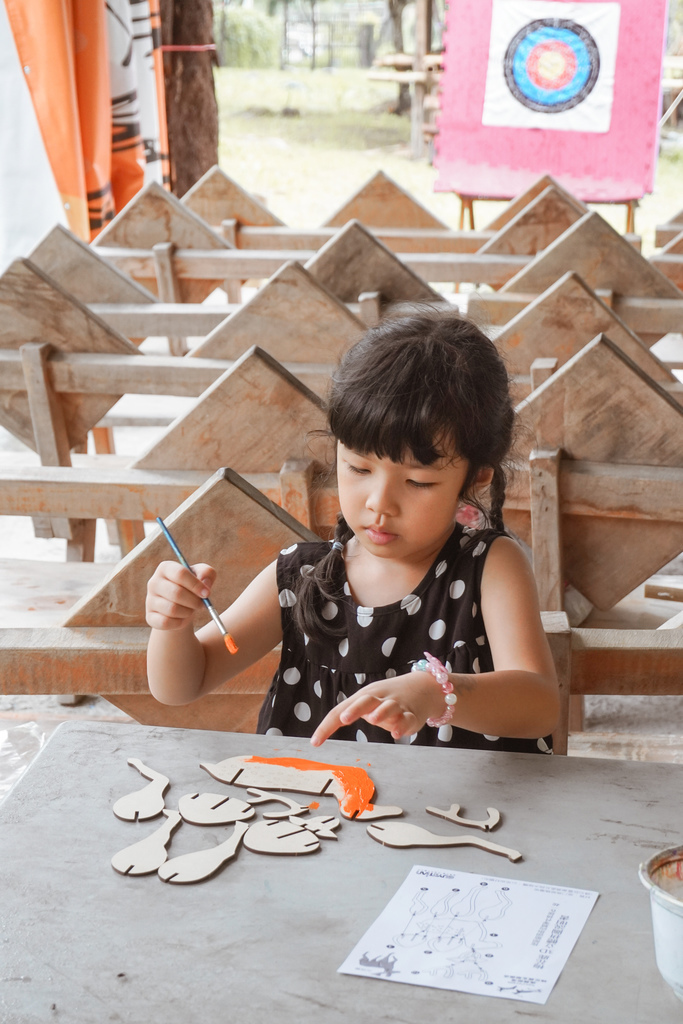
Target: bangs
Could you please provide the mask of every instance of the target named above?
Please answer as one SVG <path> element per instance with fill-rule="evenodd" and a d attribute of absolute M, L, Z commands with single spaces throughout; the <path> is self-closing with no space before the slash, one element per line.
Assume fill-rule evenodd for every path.
<path fill-rule="evenodd" d="M 331 432 L 345 447 L 361 454 L 369 454 L 399 462 L 411 457 L 427 467 L 442 458 L 453 458 L 460 454 L 456 442 L 452 410 L 440 402 L 438 386 L 430 393 L 429 386 L 425 387 L 424 367 L 411 367 L 409 359 L 399 373 L 395 365 L 383 380 L 375 378 L 372 385 L 360 381 L 346 392 L 344 401 L 334 403 L 334 391 L 328 412 Z"/>

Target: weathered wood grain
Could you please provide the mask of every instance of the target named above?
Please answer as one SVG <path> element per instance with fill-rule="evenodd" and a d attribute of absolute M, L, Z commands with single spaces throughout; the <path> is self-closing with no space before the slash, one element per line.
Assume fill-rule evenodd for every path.
<path fill-rule="evenodd" d="M 261 226 L 283 226 L 283 222 L 278 218 L 261 202 L 254 196 L 250 194 L 215 164 L 182 196 L 181 203 L 208 224 L 215 228 L 221 225 L 224 220 L 233 219 L 240 225 Z"/>
<path fill-rule="evenodd" d="M 373 229 L 377 227 L 392 228 L 430 228 L 448 230 L 448 226 L 436 217 L 385 173 L 381 170 L 376 173 L 322 225 L 340 228 L 354 219 Z"/>
<path fill-rule="evenodd" d="M 545 248 L 585 214 L 586 207 L 563 190 L 553 185 L 548 185 L 513 217 L 488 241 L 480 248 L 479 253 L 501 254 L 505 253 L 535 255 L 541 250 Z"/>

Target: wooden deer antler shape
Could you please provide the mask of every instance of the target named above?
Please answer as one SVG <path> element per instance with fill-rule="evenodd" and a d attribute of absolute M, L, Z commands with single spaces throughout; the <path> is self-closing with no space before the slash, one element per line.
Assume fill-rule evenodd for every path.
<path fill-rule="evenodd" d="M 448 810 L 443 810 L 433 807 L 426 807 L 425 809 L 428 813 L 444 819 L 456 824 L 462 825 L 468 827 L 478 828 L 484 831 L 491 831 L 498 825 L 501 819 L 501 813 L 495 808 L 491 807 L 487 808 L 487 819 L 479 821 L 467 819 L 459 815 L 460 809 L 460 805 L 456 804 L 452 804 Z"/>
<path fill-rule="evenodd" d="M 114 855 L 111 862 L 113 869 L 124 875 L 142 875 L 152 873 L 158 870 L 167 859 L 167 846 L 174 831 L 178 828 L 182 821 L 181 815 L 177 811 L 163 810 L 168 820 L 163 825 L 150 835 L 138 842 L 127 847 Z"/>
<path fill-rule="evenodd" d="M 522 854 L 518 851 L 495 844 L 489 841 L 472 836 L 451 836 L 435 834 L 426 829 L 404 822 L 387 822 L 383 824 L 371 825 L 367 827 L 368 835 L 376 841 L 384 845 L 397 848 L 402 848 L 418 846 L 425 847 L 452 846 L 475 846 L 492 853 L 507 856 L 511 861 L 516 862 L 522 859 Z"/>
<path fill-rule="evenodd" d="M 309 810 L 309 805 L 303 805 L 296 801 L 283 795 L 270 793 L 264 790 L 253 788 L 247 788 L 247 794 L 250 804 L 257 805 L 271 801 L 283 804 L 284 808 L 280 810 L 273 810 L 263 813 L 264 819 L 279 819 L 288 817 L 294 815 L 306 814 Z"/>
<path fill-rule="evenodd" d="M 320 848 L 320 843 L 316 835 L 301 823 L 285 820 L 260 821 L 249 828 L 244 840 L 244 846 L 253 852 L 281 855 L 297 855 L 315 852 Z"/>
<path fill-rule="evenodd" d="M 164 808 L 164 795 L 170 783 L 167 777 L 146 766 L 138 758 L 129 758 L 127 763 L 138 770 L 143 777 L 151 780 L 149 785 L 142 789 L 129 794 L 121 798 L 114 804 L 113 813 L 121 819 L 126 821 L 147 820 L 158 816 Z"/>
<path fill-rule="evenodd" d="M 197 851 L 174 858 L 163 864 L 158 871 L 159 877 L 164 881 L 175 884 L 188 884 L 198 882 L 206 879 L 217 873 L 224 864 L 235 856 L 242 840 L 249 827 L 245 822 L 237 822 L 230 838 L 223 843 L 210 849 Z"/>
<path fill-rule="evenodd" d="M 208 793 L 187 794 L 180 798 L 178 805 L 178 809 L 183 819 L 190 824 L 199 825 L 223 825 L 251 819 L 255 814 L 253 807 L 248 803 L 233 797 Z"/>

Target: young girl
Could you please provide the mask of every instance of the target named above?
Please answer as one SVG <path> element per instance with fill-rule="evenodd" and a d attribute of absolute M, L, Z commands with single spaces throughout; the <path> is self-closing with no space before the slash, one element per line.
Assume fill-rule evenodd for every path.
<path fill-rule="evenodd" d="M 194 566 L 196 577 L 174 561 L 162 562 L 148 584 L 147 620 L 152 629 L 147 656 L 150 691 L 162 703 L 183 705 L 211 691 L 283 642 L 280 664 L 259 716 L 258 732 L 310 737 L 316 747 L 333 734 L 336 738 L 548 753 L 560 706 L 553 664 L 542 628 L 532 571 L 518 543 L 503 534 L 502 510 L 506 480 L 504 464 L 511 442 L 514 417 L 505 368 L 494 346 L 474 325 L 456 313 L 427 308 L 379 324 L 345 355 L 333 379 L 328 405 L 329 429 L 337 445 L 337 477 L 341 512 L 333 542 L 298 543 L 283 551 L 221 616 L 240 649 L 230 656 L 213 622 L 194 633 L 192 617 L 210 591 L 217 572 L 205 563 Z M 478 509 L 490 526 L 476 530 L 456 522 L 456 513 L 465 505 Z"/>

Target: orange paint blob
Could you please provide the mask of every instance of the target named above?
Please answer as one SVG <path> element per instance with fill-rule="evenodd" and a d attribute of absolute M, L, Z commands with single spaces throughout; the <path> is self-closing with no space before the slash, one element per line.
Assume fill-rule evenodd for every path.
<path fill-rule="evenodd" d="M 312 810 L 318 809 L 320 806 L 319 802 L 315 801 L 309 803 L 308 808 Z"/>
<path fill-rule="evenodd" d="M 343 796 L 340 800 L 341 809 L 348 817 L 354 817 L 367 809 L 372 811 L 373 807 L 371 802 L 375 789 L 374 784 L 364 769 L 351 766 L 342 766 L 295 758 L 265 758 L 253 756 L 245 760 L 245 763 L 260 763 L 293 768 L 303 772 L 319 772 L 327 770 L 340 784 L 343 790 Z"/>

